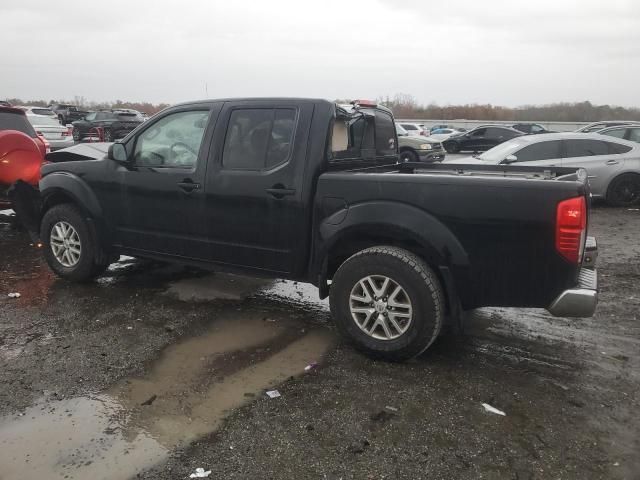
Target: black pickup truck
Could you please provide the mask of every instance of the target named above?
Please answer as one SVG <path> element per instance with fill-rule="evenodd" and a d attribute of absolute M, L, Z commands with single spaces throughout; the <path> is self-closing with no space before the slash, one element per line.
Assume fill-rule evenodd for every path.
<path fill-rule="evenodd" d="M 70 124 L 75 121 L 80 120 L 86 116 L 90 112 L 86 111 L 80 110 L 77 106 L 68 104 L 51 104 L 48 108 L 52 110 L 57 116 L 59 121 L 62 125 Z"/>
<path fill-rule="evenodd" d="M 341 332 L 368 354 L 394 360 L 416 356 L 432 344 L 446 321 L 459 319 L 462 311 L 485 306 L 542 307 L 559 316 L 592 316 L 597 302 L 596 274 L 591 265 L 596 252 L 593 240 L 586 237 L 589 208 L 587 175 L 581 170 L 502 166 L 397 164 L 397 136 L 390 110 L 361 100 L 350 111 L 323 99 L 218 99 L 182 104 L 167 109 L 109 148 L 107 157 L 79 162 L 88 156 L 56 153 L 66 161 L 45 164 L 39 193 L 29 206 L 18 197 L 19 209 L 40 236 L 48 264 L 60 277 L 82 282 L 100 274 L 119 253 L 262 276 L 293 279 L 317 285 L 322 298 L 329 296 L 333 317 Z"/>

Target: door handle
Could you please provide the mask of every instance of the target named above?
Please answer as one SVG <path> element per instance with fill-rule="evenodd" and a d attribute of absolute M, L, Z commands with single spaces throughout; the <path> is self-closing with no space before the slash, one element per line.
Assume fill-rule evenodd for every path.
<path fill-rule="evenodd" d="M 294 189 L 287 188 L 280 184 L 276 184 L 271 188 L 266 188 L 266 192 L 275 198 L 278 199 L 284 198 L 286 196 L 294 195 L 297 191 Z"/>
<path fill-rule="evenodd" d="M 186 181 L 178 182 L 177 184 L 180 189 L 187 193 L 191 193 L 195 190 L 197 190 L 201 187 L 199 183 L 194 183 L 193 181 L 189 180 L 184 180 Z"/>
<path fill-rule="evenodd" d="M 616 165 L 620 163 L 616 160 L 610 160 L 606 162 L 606 165 Z"/>

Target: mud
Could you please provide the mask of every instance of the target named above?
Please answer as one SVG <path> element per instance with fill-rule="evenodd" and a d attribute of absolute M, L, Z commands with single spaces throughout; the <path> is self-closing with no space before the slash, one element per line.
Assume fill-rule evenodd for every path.
<path fill-rule="evenodd" d="M 54 278 L 24 234 L 13 229 L 6 211 L 0 215 L 0 480 L 57 478 L 162 479 L 185 478 L 199 466 L 213 471 L 209 478 L 493 478 L 504 479 L 589 478 L 640 479 L 640 387 L 640 212 L 599 207 L 593 211 L 592 232 L 599 238 L 601 301 L 595 318 L 580 320 L 557 319 L 535 309 L 482 309 L 468 314 L 465 337 L 442 336 L 426 354 L 407 364 L 378 363 L 362 356 L 338 339 L 330 321 L 326 301 L 319 301 L 314 287 L 293 282 L 273 282 L 192 270 L 123 257 L 103 277 L 88 285 L 72 285 Z M 505 418 L 485 412 L 482 402 L 506 412 Z M 276 387 L 283 396 L 272 400 L 263 393 Z M 305 373 L 304 366 L 316 360 L 321 365 Z M 20 299 L 8 299 L 6 293 L 20 291 Z"/>

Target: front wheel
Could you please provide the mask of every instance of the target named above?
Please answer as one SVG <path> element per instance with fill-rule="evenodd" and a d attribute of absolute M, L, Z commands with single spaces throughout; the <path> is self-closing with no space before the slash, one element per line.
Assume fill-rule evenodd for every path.
<path fill-rule="evenodd" d="M 74 127 L 72 130 L 72 136 L 74 141 L 77 142 L 81 141 L 82 137 L 82 136 L 79 129 Z"/>
<path fill-rule="evenodd" d="M 404 150 L 400 152 L 399 157 L 400 162 L 404 163 L 411 162 L 417 162 L 419 161 L 419 157 L 415 151 L 411 150 Z"/>
<path fill-rule="evenodd" d="M 608 189 L 606 198 L 608 203 L 613 206 L 622 207 L 634 206 L 640 203 L 640 175 L 631 173 L 627 173 L 617 176 L 611 183 Z"/>
<path fill-rule="evenodd" d="M 41 225 L 41 236 L 44 246 L 44 256 L 51 269 L 60 277 L 74 281 L 80 282 L 88 280 L 96 276 L 104 270 L 105 262 L 99 261 L 105 257 L 96 241 L 92 231 L 92 227 L 76 206 L 69 204 L 60 204 L 53 207 L 45 213 Z"/>
<path fill-rule="evenodd" d="M 420 354 L 434 342 L 440 332 L 444 316 L 444 295 L 437 276 L 421 258 L 404 249 L 388 246 L 380 246 L 366 249 L 357 253 L 344 262 L 335 274 L 331 285 L 330 298 L 331 310 L 339 331 L 352 341 L 358 349 L 373 357 L 396 361 L 406 360 Z"/>
<path fill-rule="evenodd" d="M 460 152 L 460 146 L 461 145 L 456 142 L 452 142 L 444 144 L 445 150 L 449 153 L 455 154 Z"/>

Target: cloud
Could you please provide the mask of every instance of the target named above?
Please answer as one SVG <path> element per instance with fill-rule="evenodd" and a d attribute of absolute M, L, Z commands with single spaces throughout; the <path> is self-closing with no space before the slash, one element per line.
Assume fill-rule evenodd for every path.
<path fill-rule="evenodd" d="M 16 5 L 0 5 L 2 58 L 0 96 L 30 98 L 72 98 L 77 95 L 96 100 L 118 99 L 174 102 L 205 97 L 268 95 L 306 96 L 332 98 L 371 97 L 408 91 L 421 102 L 518 104 L 589 99 L 597 103 L 640 105 L 640 93 L 634 84 L 640 73 L 640 1 L 556 1 L 519 2 L 450 0 L 439 5 L 415 0 L 342 1 L 304 2 L 284 0 L 232 2 L 197 0 L 159 0 L 110 0 L 107 9 L 103 3 L 72 0 L 57 3 L 34 0 Z"/>

